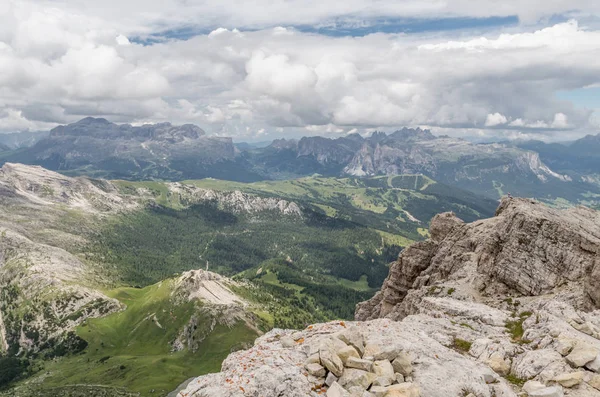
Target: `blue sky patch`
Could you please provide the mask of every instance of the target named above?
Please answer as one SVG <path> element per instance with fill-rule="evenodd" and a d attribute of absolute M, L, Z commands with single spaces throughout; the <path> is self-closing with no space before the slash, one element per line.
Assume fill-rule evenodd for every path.
<path fill-rule="evenodd" d="M 422 19 L 407 18 L 381 19 L 370 21 L 353 22 L 346 19 L 342 19 L 327 25 L 317 26 L 303 25 L 294 27 L 300 31 L 338 37 L 348 36 L 357 37 L 375 33 L 385 33 L 389 34 L 400 33 L 418 33 L 448 31 L 475 29 L 480 29 L 504 27 L 517 25 L 519 22 L 518 16 L 507 16 L 505 17 L 471 18 L 466 17 L 456 18 Z"/>
<path fill-rule="evenodd" d="M 354 18 L 339 18 L 333 21 L 316 25 L 297 25 L 292 27 L 301 32 L 318 34 L 335 37 L 359 37 L 377 33 L 395 34 L 400 33 L 410 34 L 415 33 L 450 31 L 477 29 L 492 29 L 519 25 L 519 20 L 517 16 L 506 16 L 504 17 L 471 18 L 469 17 L 425 19 L 407 18 L 382 18 L 369 20 Z M 170 40 L 186 40 L 199 35 L 204 35 L 219 27 L 183 26 L 153 33 L 147 36 L 129 37 L 130 41 L 138 44 L 149 45 Z M 259 29 L 253 28 L 241 28 L 245 31 L 254 31 Z M 235 27 L 227 27 L 231 30 Z M 263 27 L 270 28 L 275 26 Z"/>
<path fill-rule="evenodd" d="M 584 108 L 593 109 L 600 109 L 600 87 L 594 87 L 590 88 L 583 88 L 570 91 L 560 91 L 556 93 L 557 98 L 562 100 L 566 100 L 572 102 L 575 106 Z"/>

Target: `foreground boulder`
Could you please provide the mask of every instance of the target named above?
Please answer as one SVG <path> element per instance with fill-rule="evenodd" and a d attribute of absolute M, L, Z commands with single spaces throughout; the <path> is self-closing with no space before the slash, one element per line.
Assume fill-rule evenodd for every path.
<path fill-rule="evenodd" d="M 436 331 L 436 327 L 427 326 L 431 318 L 426 315 L 416 315 L 399 322 L 384 319 L 367 322 L 334 322 L 310 326 L 302 331 L 281 330 L 275 329 L 259 338 L 252 349 L 233 353 L 224 361 L 221 373 L 200 377 L 193 381 L 180 393 L 179 397 L 254 396 L 385 396 L 417 397 L 422 396 L 459 396 L 463 389 L 469 388 L 483 396 L 517 396 L 512 391 L 509 383 L 494 375 L 488 366 L 446 345 L 449 341 Z M 360 359 L 353 357 L 347 362 L 371 363 L 359 369 L 343 365 L 339 378 L 321 362 L 314 363 L 313 357 L 324 345 L 335 355 L 347 345 L 339 337 L 349 330 L 362 335 L 366 345 L 379 352 L 372 357 L 367 350 Z M 295 346 L 287 348 L 281 343 L 285 337 L 291 337 L 297 342 Z M 450 320 L 444 320 L 442 326 L 452 327 Z M 403 370 L 407 376 L 395 372 L 397 367 Z M 325 371 L 314 371 L 317 365 Z M 496 383 L 488 384 L 490 378 Z"/>

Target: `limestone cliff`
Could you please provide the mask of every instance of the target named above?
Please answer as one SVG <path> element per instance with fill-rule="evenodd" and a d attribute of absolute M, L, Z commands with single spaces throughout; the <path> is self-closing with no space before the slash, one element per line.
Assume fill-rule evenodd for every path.
<path fill-rule="evenodd" d="M 450 213 L 437 215 L 431 222 L 431 239 L 413 245 L 405 250 L 391 267 L 389 275 L 379 293 L 372 299 L 359 305 L 355 317 L 362 320 L 384 317 L 400 319 L 413 312 L 418 304 L 417 296 L 423 294 L 428 287 L 449 281 L 460 282 L 460 292 L 479 300 L 510 296 L 536 296 L 556 292 L 559 288 L 572 290 L 571 301 L 579 309 L 589 309 L 600 306 L 600 290 L 597 286 L 600 281 L 600 213 L 584 207 L 579 207 L 566 210 L 557 210 L 528 199 L 506 198 L 501 203 L 494 218 L 465 224 Z"/>

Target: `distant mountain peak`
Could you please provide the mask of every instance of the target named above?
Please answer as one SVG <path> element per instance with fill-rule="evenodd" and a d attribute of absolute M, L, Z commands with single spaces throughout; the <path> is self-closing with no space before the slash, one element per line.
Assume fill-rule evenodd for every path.
<path fill-rule="evenodd" d="M 268 146 L 277 149 L 292 149 L 297 147 L 298 143 L 299 142 L 295 139 L 288 139 L 282 138 L 280 139 L 276 139 Z"/>
<path fill-rule="evenodd" d="M 86 117 L 72 124 L 83 125 L 99 124 L 103 125 L 112 124 L 114 124 L 104 118 Z"/>
<path fill-rule="evenodd" d="M 405 140 L 419 141 L 424 140 L 431 140 L 436 139 L 436 136 L 432 134 L 430 130 L 418 128 L 414 129 L 405 127 L 400 130 L 398 130 L 389 135 L 390 138 Z"/>
<path fill-rule="evenodd" d="M 364 139 L 360 134 L 356 133 L 352 133 L 347 135 L 346 134 L 345 138 L 348 139 L 360 142 L 364 141 Z"/>
<path fill-rule="evenodd" d="M 187 139 L 197 139 L 207 134 L 199 127 L 192 124 L 187 124 L 175 126 L 168 122 L 152 124 L 146 124 L 139 126 L 133 126 L 129 124 L 120 124 L 113 123 L 103 118 L 86 117 L 74 123 L 59 126 L 51 130 L 50 136 L 54 137 L 67 136 L 88 136 L 97 139 L 112 139 L 137 140 L 141 141 L 150 140 L 164 140 L 178 142 Z"/>

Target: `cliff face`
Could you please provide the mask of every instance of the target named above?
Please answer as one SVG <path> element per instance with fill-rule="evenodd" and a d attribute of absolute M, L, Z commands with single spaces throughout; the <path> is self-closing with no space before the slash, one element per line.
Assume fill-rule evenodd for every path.
<path fill-rule="evenodd" d="M 530 200 L 503 199 L 494 218 L 466 224 L 450 213 L 439 214 L 431 223 L 430 239 L 407 248 L 393 265 L 382 289 L 370 300 L 357 305 L 356 322 L 339 322 L 312 325 L 301 331 L 274 330 L 260 338 L 250 350 L 234 353 L 223 363 L 222 372 L 194 379 L 179 397 L 238 396 L 288 396 L 371 397 L 375 396 L 424 397 L 514 397 L 519 396 L 542 397 L 600 397 L 600 310 L 593 310 L 600 307 L 600 214 L 587 208 L 556 210 Z"/>
<path fill-rule="evenodd" d="M 425 294 L 428 287 L 449 281 L 459 284 L 461 291 L 477 300 L 483 300 L 509 296 L 536 296 L 555 292 L 560 288 L 573 290 L 572 302 L 580 309 L 589 309 L 600 306 L 600 289 L 596 287 L 600 281 L 600 213 L 584 207 L 579 207 L 567 210 L 557 210 L 527 199 L 506 199 L 501 202 L 494 218 L 466 224 L 449 213 L 437 215 L 431 222 L 431 239 L 414 245 L 406 249 L 392 266 L 388 277 L 379 293 L 372 299 L 359 305 L 356 312 L 356 319 L 363 320 L 384 317 L 400 319 L 413 312 L 418 302 L 418 296 Z"/>

